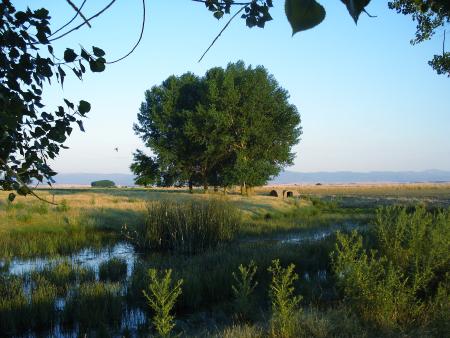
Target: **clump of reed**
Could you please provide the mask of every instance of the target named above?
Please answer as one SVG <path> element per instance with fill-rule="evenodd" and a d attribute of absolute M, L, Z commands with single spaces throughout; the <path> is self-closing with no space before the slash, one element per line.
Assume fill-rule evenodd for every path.
<path fill-rule="evenodd" d="M 99 278 L 101 281 L 118 282 L 125 279 L 127 275 L 127 263 L 124 259 L 113 257 L 107 261 L 103 262 L 99 265 Z"/>
<path fill-rule="evenodd" d="M 83 267 L 65 260 L 56 264 L 51 264 L 44 267 L 41 271 L 36 271 L 31 274 L 32 280 L 36 280 L 40 278 L 44 278 L 54 285 L 57 289 L 58 295 L 63 297 L 67 292 L 71 286 L 76 285 L 81 283 L 95 280 L 95 270 Z"/>
<path fill-rule="evenodd" d="M 28 316 L 29 312 L 28 301 L 23 288 L 23 280 L 16 276 L 8 276 L 0 275 L 0 331 L 6 335 L 12 335 L 20 333 L 28 327 Z"/>
<path fill-rule="evenodd" d="M 65 327 L 72 328 L 78 326 L 79 330 L 84 332 L 88 330 L 96 329 L 103 325 L 113 328 L 120 328 L 124 306 L 120 285 L 116 283 L 93 282 L 82 284 L 71 293 L 67 299 L 63 315 L 63 323 Z"/>
<path fill-rule="evenodd" d="M 105 246 L 110 246 L 117 243 L 119 236 L 113 232 L 94 229 L 83 226 L 78 227 L 67 225 L 54 231 L 45 230 L 41 231 L 37 230 L 19 231 L 13 230 L 1 234 L 0 239 L 0 258 L 10 258 L 15 257 L 28 258 L 35 257 L 69 255 L 86 247 L 99 249 Z"/>
<path fill-rule="evenodd" d="M 216 199 L 197 200 L 178 202 L 166 200 L 149 203 L 147 221 L 134 229 L 126 229 L 126 234 L 139 249 L 145 251 L 153 250 L 160 251 L 166 251 L 187 254 L 193 254 L 203 252 L 219 245 L 233 240 L 240 225 L 240 213 L 232 204 Z"/>
<path fill-rule="evenodd" d="M 57 317 L 55 305 L 57 294 L 57 290 L 55 286 L 47 280 L 41 276 L 37 278 L 30 283 L 29 294 L 25 292 L 25 282 L 23 278 L 18 276 L 4 275 L 0 277 L 0 332 L 6 336 L 13 335 L 19 335 L 31 329 L 37 332 L 51 328 L 55 322 Z"/>

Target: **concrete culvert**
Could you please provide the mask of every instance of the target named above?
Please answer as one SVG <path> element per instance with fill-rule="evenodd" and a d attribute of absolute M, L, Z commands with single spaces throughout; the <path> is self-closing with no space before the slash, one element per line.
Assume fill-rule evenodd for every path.
<path fill-rule="evenodd" d="M 277 197 L 278 197 L 278 192 L 275 190 L 271 190 L 270 192 L 270 196 Z"/>

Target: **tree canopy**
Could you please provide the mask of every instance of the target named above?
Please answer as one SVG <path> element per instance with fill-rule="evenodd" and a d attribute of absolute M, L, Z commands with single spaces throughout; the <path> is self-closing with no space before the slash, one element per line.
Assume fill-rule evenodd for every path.
<path fill-rule="evenodd" d="M 52 112 L 46 109 L 42 102 L 43 87 L 45 82 L 56 81 L 63 85 L 67 70 L 73 73 L 81 80 L 88 66 L 92 72 L 102 72 L 105 68 L 104 50 L 94 46 L 90 52 L 82 46 L 78 55 L 72 48 L 65 49 L 63 56 L 59 58 L 54 52 L 51 42 L 58 38 L 50 31 L 49 12 L 43 8 L 36 10 L 17 11 L 10 1 L 4 0 L 0 3 L 0 47 L 2 51 L 0 58 L 0 186 L 3 190 L 14 190 L 23 196 L 32 192 L 27 184 L 32 180 L 52 182 L 52 178 L 56 173 L 48 166 L 47 161 L 57 156 L 66 139 L 72 132 L 74 122 L 84 132 L 82 119 L 92 108 L 87 101 L 81 100 L 76 104 L 64 98 L 63 103 Z M 8 198 L 13 201 L 15 194 L 11 193 Z"/>
<path fill-rule="evenodd" d="M 190 73 L 179 76 L 171 76 L 160 85 L 153 87 L 145 93 L 145 101 L 142 103 L 134 129 L 154 154 L 154 158 L 146 156 L 140 159 L 140 150 L 135 155 L 135 161 L 131 167 L 137 178 L 136 183 L 145 177 L 146 181 L 158 185 L 202 185 L 206 190 L 209 185 L 225 187 L 235 185 L 250 187 L 264 184 L 273 176 L 278 174 L 283 167 L 292 164 L 294 157 L 292 146 L 298 143 L 301 134 L 300 117 L 296 107 L 288 102 L 289 96 L 287 91 L 280 86 L 264 67 L 248 67 L 241 61 L 236 63 L 230 63 L 225 69 L 218 67 L 208 70 L 202 78 Z M 149 175 L 143 170 L 149 167 L 141 165 L 145 162 L 158 164 L 158 169 L 150 170 Z"/>

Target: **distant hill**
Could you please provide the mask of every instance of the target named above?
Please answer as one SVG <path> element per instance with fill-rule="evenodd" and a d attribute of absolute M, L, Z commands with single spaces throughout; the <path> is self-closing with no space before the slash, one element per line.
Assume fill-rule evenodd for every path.
<path fill-rule="evenodd" d="M 269 182 L 269 184 L 322 183 L 382 183 L 386 182 L 399 183 L 407 183 L 424 182 L 428 183 L 435 182 L 450 182 L 450 171 L 435 170 L 395 172 L 385 171 L 363 172 L 339 171 L 341 172 L 312 172 L 308 173 L 289 171 L 283 171 L 280 175 Z M 67 185 L 90 185 L 91 181 L 102 180 L 113 180 L 117 185 L 124 186 L 134 186 L 133 174 L 110 174 L 88 173 L 60 173 L 55 178 L 56 184 Z"/>
<path fill-rule="evenodd" d="M 290 171 L 283 171 L 280 175 L 268 183 L 270 184 L 308 183 L 383 183 L 387 182 L 394 183 L 415 183 L 421 182 L 425 183 L 438 182 L 450 182 L 450 171 L 432 170 L 427 170 L 425 171 L 408 171 L 396 172 L 384 171 L 362 172 L 341 171 L 339 172 L 322 172 L 306 173 Z"/>

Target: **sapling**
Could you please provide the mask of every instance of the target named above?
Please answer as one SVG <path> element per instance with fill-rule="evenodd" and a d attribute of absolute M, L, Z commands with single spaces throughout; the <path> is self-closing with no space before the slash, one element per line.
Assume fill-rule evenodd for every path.
<path fill-rule="evenodd" d="M 174 317 L 171 313 L 177 299 L 182 292 L 181 287 L 183 280 L 181 279 L 174 283 L 172 283 L 172 277 L 171 279 L 172 269 L 166 270 L 160 277 L 157 269 L 149 269 L 148 273 L 150 278 L 149 290 L 149 294 L 143 289 L 143 293 L 153 311 L 154 311 L 153 324 L 158 334 L 162 337 L 169 337 L 174 326 Z"/>
<path fill-rule="evenodd" d="M 281 267 L 279 259 L 272 261 L 272 265 L 267 269 L 272 275 L 272 280 L 269 289 L 269 294 L 271 301 L 272 312 L 271 329 L 272 336 L 285 338 L 294 336 L 294 323 L 295 313 L 297 310 L 302 297 L 294 295 L 295 289 L 293 285 L 296 280 L 298 280 L 298 276 L 294 271 L 295 265 L 291 264 L 286 268 Z"/>
<path fill-rule="evenodd" d="M 252 301 L 251 297 L 254 290 L 258 284 L 254 279 L 257 269 L 254 261 L 253 260 L 246 266 L 240 264 L 238 268 L 238 273 L 233 272 L 232 274 L 235 281 L 235 283 L 232 287 L 233 295 L 234 293 L 236 307 L 238 314 L 241 318 L 245 318 L 249 315 L 252 305 Z"/>

